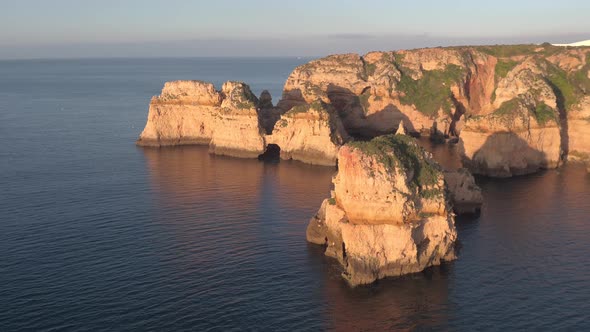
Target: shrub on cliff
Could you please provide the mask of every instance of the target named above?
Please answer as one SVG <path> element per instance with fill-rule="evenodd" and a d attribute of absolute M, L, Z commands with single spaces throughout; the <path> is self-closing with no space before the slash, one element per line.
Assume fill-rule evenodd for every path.
<path fill-rule="evenodd" d="M 431 193 L 425 188 L 434 186 L 438 183 L 441 175 L 438 165 L 432 162 L 427 157 L 426 151 L 416 143 L 412 137 L 404 135 L 388 135 L 377 137 L 370 141 L 356 141 L 348 143 L 351 146 L 360 150 L 365 154 L 373 157 L 384 166 L 390 173 L 400 169 L 411 175 L 409 183 L 414 189 L 418 189 L 423 196 L 431 196 Z"/>

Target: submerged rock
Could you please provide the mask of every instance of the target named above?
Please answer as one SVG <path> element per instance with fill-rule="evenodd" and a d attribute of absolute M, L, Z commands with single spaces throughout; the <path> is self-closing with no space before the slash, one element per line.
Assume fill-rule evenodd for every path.
<path fill-rule="evenodd" d="M 389 135 L 376 138 L 369 142 L 354 142 L 341 147 L 338 156 L 339 171 L 333 180 L 334 188 L 331 198 L 324 200 L 317 214 L 310 221 L 307 231 L 307 241 L 326 246 L 325 254 L 338 260 L 345 269 L 343 275 L 351 285 L 367 284 L 381 278 L 417 272 L 446 260 L 455 260 L 454 244 L 457 236 L 454 224 L 454 217 L 448 206 L 443 175 L 439 167 L 431 158 L 412 138 L 402 135 Z"/>

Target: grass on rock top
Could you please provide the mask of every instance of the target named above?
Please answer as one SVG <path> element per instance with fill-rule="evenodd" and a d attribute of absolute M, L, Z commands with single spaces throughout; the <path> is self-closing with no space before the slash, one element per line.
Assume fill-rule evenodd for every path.
<path fill-rule="evenodd" d="M 518 62 L 510 60 L 498 60 L 498 61 L 495 68 L 495 73 L 496 77 L 503 78 L 505 78 L 510 71 L 518 64 Z"/>
<path fill-rule="evenodd" d="M 401 77 L 400 81 L 396 87 L 402 94 L 399 99 L 403 104 L 410 105 L 415 105 L 418 111 L 430 116 L 436 115 L 441 107 L 446 113 L 450 113 L 452 108 L 451 93 L 451 87 L 454 83 L 458 83 L 462 78 L 464 69 L 459 66 L 450 64 L 443 70 L 438 70 L 424 71 L 422 78 L 415 80 L 405 73 Z"/>
<path fill-rule="evenodd" d="M 384 165 L 387 172 L 395 172 L 397 168 L 409 173 L 413 173 L 413 178 L 409 179 L 411 185 L 419 189 L 424 195 L 429 191 L 424 188 L 438 184 L 440 172 L 434 163 L 433 165 L 426 159 L 424 149 L 418 145 L 413 138 L 405 135 L 386 135 L 377 137 L 370 141 L 355 141 L 348 143 L 348 145 L 361 151 L 365 154 L 373 157 L 379 162 Z"/>
<path fill-rule="evenodd" d="M 294 115 L 300 113 L 306 113 L 311 109 L 313 109 L 320 112 L 327 112 L 326 107 L 322 101 L 318 99 L 310 104 L 305 104 L 297 105 L 293 107 L 287 112 L 286 111 L 285 115 Z"/>
<path fill-rule="evenodd" d="M 479 46 L 473 47 L 477 50 L 482 52 L 499 58 L 503 58 L 515 56 L 529 55 L 533 55 L 537 54 L 545 56 L 549 56 L 556 53 L 560 52 L 564 47 L 554 46 L 548 43 L 545 43 L 540 45 L 534 44 L 505 45 Z"/>

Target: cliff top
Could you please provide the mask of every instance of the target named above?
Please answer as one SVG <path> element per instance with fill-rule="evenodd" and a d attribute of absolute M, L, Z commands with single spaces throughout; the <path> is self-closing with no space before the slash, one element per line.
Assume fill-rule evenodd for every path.
<path fill-rule="evenodd" d="M 440 170 L 438 166 L 428 158 L 427 152 L 421 147 L 416 142 L 412 137 L 404 135 L 386 135 L 377 137 L 369 141 L 354 141 L 347 144 L 347 146 L 358 150 L 382 164 L 388 172 L 397 172 L 397 168 L 403 170 L 408 176 L 409 184 L 416 189 L 420 189 L 437 185 L 440 180 Z"/>

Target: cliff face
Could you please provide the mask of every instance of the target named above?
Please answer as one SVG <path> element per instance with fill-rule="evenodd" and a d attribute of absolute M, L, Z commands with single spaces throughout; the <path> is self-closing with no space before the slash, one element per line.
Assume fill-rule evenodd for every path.
<path fill-rule="evenodd" d="M 307 232 L 307 241 L 326 246 L 326 254 L 339 260 L 345 270 L 344 277 L 353 285 L 369 283 L 381 278 L 420 271 L 427 267 L 455 258 L 454 247 L 456 236 L 453 216 L 448 207 L 443 175 L 438 166 L 410 137 L 401 135 L 389 135 L 377 138 L 369 142 L 354 142 L 343 146 L 338 153 L 339 171 L 333 180 L 334 190 L 330 199 L 326 199 L 315 217 L 311 219 Z"/>
<path fill-rule="evenodd" d="M 137 142 L 138 145 L 147 146 L 159 146 L 189 144 L 208 144 L 212 137 L 215 119 L 215 114 L 220 110 L 222 99 L 221 92 L 215 90 L 213 84 L 197 81 L 177 81 L 166 83 L 160 96 L 153 97 L 150 103 L 147 123 Z"/>
<path fill-rule="evenodd" d="M 584 162 L 589 172 L 590 172 L 590 97 L 586 96 L 581 103 L 580 106 L 567 114 L 567 133 L 569 141 L 568 152 L 569 160 L 577 162 Z"/>
<path fill-rule="evenodd" d="M 255 158 L 263 154 L 269 144 L 277 144 L 281 150 L 281 158 L 298 160 L 314 164 L 335 166 L 338 148 L 349 138 L 339 118 L 330 106 L 319 102 L 311 105 L 303 105 L 286 113 L 272 105 L 272 98 L 268 92 L 263 93 L 260 100 L 254 96 L 247 84 L 236 82 L 226 82 L 220 91 L 215 90 L 214 84 L 197 81 L 176 81 L 166 83 L 160 96 L 154 97 L 151 102 L 146 126 L 137 142 L 138 145 L 158 147 L 172 145 L 197 144 L 209 145 L 211 153 L 238 157 Z"/>
<path fill-rule="evenodd" d="M 459 137 L 467 164 L 476 173 L 502 177 L 533 172 L 541 168 L 556 167 L 571 151 L 583 157 L 587 150 L 583 143 L 589 128 L 585 115 L 588 110 L 587 94 L 590 89 L 589 64 L 590 48 L 565 48 L 548 45 L 513 45 L 507 46 L 441 48 L 393 52 L 372 52 L 361 57 L 355 54 L 337 55 L 313 61 L 294 70 L 286 82 L 283 97 L 278 106 L 286 110 L 296 105 L 319 99 L 333 105 L 341 117 L 346 130 L 353 135 L 372 137 L 386 133 L 393 133 L 402 120 L 409 132 L 446 135 Z"/>
<path fill-rule="evenodd" d="M 447 186 L 450 202 L 453 207 L 453 211 L 458 215 L 465 214 L 479 214 L 483 201 L 483 197 L 481 189 L 476 183 L 474 177 L 468 170 L 463 168 L 456 171 L 444 171 L 445 182 Z"/>
<path fill-rule="evenodd" d="M 318 101 L 310 105 L 304 104 L 294 107 L 289 111 L 281 116 L 275 125 L 272 134 L 266 137 L 267 144 L 277 144 L 280 148 L 280 154 L 282 159 L 292 159 L 312 164 L 332 166 L 336 165 L 338 151 L 341 145 L 348 139 L 348 135 L 344 129 L 339 117 L 330 106 Z"/>
<path fill-rule="evenodd" d="M 216 114 L 213 132 L 210 143 L 210 152 L 217 154 L 240 157 L 255 158 L 264 152 L 265 148 L 265 144 L 263 136 L 263 130 L 260 125 L 257 110 L 258 104 L 258 100 L 250 90 L 248 86 L 242 83 L 230 82 L 226 82 L 222 88 L 222 95 L 225 97 L 221 103 L 221 107 Z"/>
<path fill-rule="evenodd" d="M 475 173 L 491 176 L 504 177 L 534 172 L 541 168 L 554 168 L 567 159 L 590 162 L 590 146 L 587 142 L 590 129 L 590 47 L 567 48 L 545 45 L 522 45 L 438 48 L 391 52 L 374 52 L 361 56 L 354 54 L 335 55 L 312 61 L 295 69 L 286 82 L 282 98 L 274 108 L 270 94 L 264 92 L 259 101 L 243 83 L 228 83 L 218 92 L 212 84 L 194 81 L 167 82 L 161 95 L 152 99 L 147 124 L 138 141 L 139 145 L 158 146 L 184 144 L 210 144 L 212 152 L 252 158 L 264 151 L 268 143 L 280 145 L 282 158 L 321 164 L 335 165 L 336 151 L 349 134 L 369 138 L 396 132 L 401 123 L 409 133 L 429 135 L 439 140 L 449 137 L 457 138 L 467 166 Z M 322 112 L 308 111 L 315 102 L 330 110 L 327 118 Z"/>
<path fill-rule="evenodd" d="M 154 97 L 151 102 L 146 126 L 136 144 L 144 146 L 158 146 L 192 144 L 210 144 L 210 148 L 213 153 L 237 156 L 256 157 L 264 151 L 264 141 L 260 131 L 256 107 L 258 102 L 248 86 L 242 83 L 228 82 L 224 84 L 221 91 L 215 90 L 213 84 L 197 81 L 176 81 L 166 83 L 160 96 Z"/>

